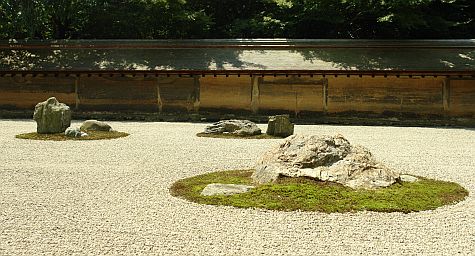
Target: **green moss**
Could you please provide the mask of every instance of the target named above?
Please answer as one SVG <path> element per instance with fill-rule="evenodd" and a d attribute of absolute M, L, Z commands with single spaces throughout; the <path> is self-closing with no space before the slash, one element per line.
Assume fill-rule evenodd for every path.
<path fill-rule="evenodd" d="M 47 134 L 40 134 L 36 132 L 31 133 L 27 133 L 16 135 L 15 137 L 20 139 L 43 140 L 61 141 L 72 140 L 97 140 L 112 139 L 129 136 L 129 134 L 124 132 L 110 131 L 112 132 L 100 131 L 87 131 L 88 136 L 82 137 L 69 137 L 63 134 L 65 133 Z"/>
<path fill-rule="evenodd" d="M 214 183 L 252 184 L 251 177 L 253 170 L 233 170 L 206 174 L 180 180 L 173 184 L 170 190 L 172 195 L 184 198 L 190 201 L 202 204 L 225 205 L 248 208 L 252 207 L 286 211 L 300 210 L 305 211 L 316 211 L 329 213 L 334 212 L 351 212 L 364 210 L 382 212 L 414 212 L 434 209 L 447 204 L 453 204 L 462 200 L 468 195 L 468 191 L 456 183 L 422 178 L 413 183 L 405 182 L 393 184 L 391 187 L 374 190 L 355 190 L 335 183 L 325 182 L 302 178 L 297 179 L 285 178 L 280 179 L 277 183 L 260 185 L 246 193 L 227 196 L 200 196 L 201 192 L 206 185 Z"/>
<path fill-rule="evenodd" d="M 217 134 L 201 133 L 197 133 L 199 134 L 195 134 L 199 137 L 221 138 L 232 139 L 282 139 L 282 137 L 280 137 L 269 135 L 264 133 L 256 135 L 247 135 L 227 134 Z"/>

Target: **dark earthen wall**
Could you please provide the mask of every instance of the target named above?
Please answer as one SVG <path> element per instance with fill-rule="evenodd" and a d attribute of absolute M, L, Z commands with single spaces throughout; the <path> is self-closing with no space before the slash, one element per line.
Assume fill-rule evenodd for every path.
<path fill-rule="evenodd" d="M 303 111 L 314 112 L 324 112 L 323 101 L 323 90 L 324 78 L 318 78 L 290 76 L 288 77 L 266 77 L 262 78 L 259 84 L 259 110 L 281 110 L 293 112 L 297 114 Z"/>
<path fill-rule="evenodd" d="M 451 79 L 448 82 L 449 86 L 448 95 L 448 109 L 449 115 L 454 116 L 475 117 L 475 80 Z"/>
<path fill-rule="evenodd" d="M 199 79 L 201 88 L 200 91 L 200 109 L 211 109 L 244 110 L 251 111 L 251 101 L 252 89 L 251 78 L 248 76 L 236 77 L 238 76 L 220 77 L 206 76 Z"/>
<path fill-rule="evenodd" d="M 98 76 L 84 77 L 82 76 L 77 79 L 78 85 L 78 102 L 77 107 L 82 110 L 116 111 L 123 110 L 133 110 L 154 111 L 158 110 L 157 105 L 157 79 L 155 78 L 112 76 L 114 77 L 104 76 L 100 77 Z"/>
<path fill-rule="evenodd" d="M 443 100 L 443 93 L 442 89 L 445 78 L 416 78 L 374 77 L 349 77 L 334 77 L 328 79 L 328 111 L 334 113 L 348 111 L 366 111 L 380 113 L 387 111 L 394 112 L 429 114 L 434 114 L 441 115 L 444 113 Z"/>
<path fill-rule="evenodd" d="M 329 114 L 350 112 L 383 114 L 388 112 L 393 113 L 405 113 L 415 115 L 431 115 L 475 118 L 475 79 L 469 79 L 438 77 L 402 77 L 340 76 L 336 77 L 306 76 L 252 76 L 217 76 L 155 76 L 101 75 L 84 76 L 48 75 L 44 76 L 8 76 L 0 77 L 0 109 L 11 110 L 33 109 L 35 104 L 52 96 L 69 105 L 74 109 L 88 111 L 136 111 L 159 112 L 179 111 L 196 112 L 201 110 L 242 111 L 261 113 L 276 112 Z"/>
<path fill-rule="evenodd" d="M 60 76 L 57 77 L 53 76 L 35 77 L 29 76 L 15 76 L 13 77 L 0 77 L 0 109 L 33 109 L 39 101 L 43 101 L 48 98 L 54 96 L 59 100 L 73 107 L 76 103 L 75 84 L 76 79 L 72 77 Z"/>

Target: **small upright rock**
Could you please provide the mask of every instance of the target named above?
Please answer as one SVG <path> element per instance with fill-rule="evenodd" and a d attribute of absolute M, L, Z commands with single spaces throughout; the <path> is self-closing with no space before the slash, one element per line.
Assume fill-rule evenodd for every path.
<path fill-rule="evenodd" d="M 112 130 L 111 126 L 104 122 L 99 121 L 95 120 L 87 120 L 81 125 L 80 130 L 85 131 L 110 131 Z"/>
<path fill-rule="evenodd" d="M 256 135 L 261 134 L 261 130 L 257 126 L 256 124 L 248 120 L 223 120 L 206 127 L 204 133 L 213 134 L 222 134 L 227 133 L 239 135 Z"/>
<path fill-rule="evenodd" d="M 55 97 L 51 97 L 45 101 L 38 103 L 35 107 L 33 118 L 37 124 L 37 132 L 42 134 L 55 133 L 62 133 L 70 126 L 71 122 L 71 112 L 69 107 L 65 104 L 58 101 Z"/>
<path fill-rule="evenodd" d="M 279 137 L 287 137 L 293 134 L 294 132 L 294 124 L 291 123 L 288 115 L 278 115 L 274 116 L 269 116 L 268 127 L 266 133 L 269 135 L 271 135 Z"/>

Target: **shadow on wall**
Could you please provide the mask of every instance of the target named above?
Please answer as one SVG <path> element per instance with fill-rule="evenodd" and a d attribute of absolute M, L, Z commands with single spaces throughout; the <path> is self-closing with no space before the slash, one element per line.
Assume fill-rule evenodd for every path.
<path fill-rule="evenodd" d="M 95 70 L 242 70 L 264 70 L 268 69 L 291 70 L 386 70 L 432 70 L 436 71 L 453 70 L 475 70 L 475 50 L 471 48 L 437 48 L 431 49 L 409 48 L 304 48 L 296 50 L 280 49 L 246 50 L 231 48 L 208 48 L 152 49 L 133 49 L 32 49 L 0 50 L 0 70 Z"/>
<path fill-rule="evenodd" d="M 158 49 L 79 49 L 54 50 L 44 49 L 22 50 L 4 50 L 0 51 L 0 70 L 93 70 L 206 70 L 215 69 L 219 70 L 228 69 L 240 69 L 251 68 L 260 69 L 265 67 L 261 65 L 240 60 L 241 50 L 227 49 L 202 49 L 182 49 L 178 50 Z"/>
<path fill-rule="evenodd" d="M 352 49 L 344 48 L 330 49 L 309 49 L 295 50 L 307 61 L 312 62 L 317 60 L 330 62 L 334 63 L 335 68 L 347 70 L 427 70 L 471 70 L 475 69 L 475 49 L 424 49 L 402 48 L 364 48 Z"/>

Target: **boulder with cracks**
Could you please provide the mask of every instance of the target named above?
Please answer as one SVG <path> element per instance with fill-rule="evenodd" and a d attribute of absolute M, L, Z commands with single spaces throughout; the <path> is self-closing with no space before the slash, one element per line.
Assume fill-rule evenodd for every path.
<path fill-rule="evenodd" d="M 315 136 L 293 135 L 280 145 L 264 154 L 258 162 L 252 177 L 255 183 L 266 183 L 276 181 L 280 176 L 295 177 L 308 177 L 323 181 L 336 182 L 355 189 L 372 189 L 389 186 L 394 183 L 399 179 L 399 174 L 374 159 L 369 150 L 361 146 L 353 146 L 342 135 L 330 136 Z"/>

